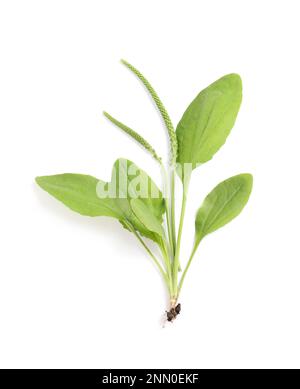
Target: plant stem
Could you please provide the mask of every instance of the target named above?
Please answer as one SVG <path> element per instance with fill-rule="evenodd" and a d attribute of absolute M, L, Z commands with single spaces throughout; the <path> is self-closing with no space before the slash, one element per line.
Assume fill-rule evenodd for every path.
<path fill-rule="evenodd" d="M 179 262 L 180 248 L 181 244 L 181 240 L 183 225 L 184 218 L 186 205 L 186 196 L 185 194 L 183 195 L 182 204 L 180 218 L 177 241 L 175 256 L 173 266 L 173 282 L 175 295 L 176 297 L 177 292 L 178 274 Z"/>
<path fill-rule="evenodd" d="M 171 181 L 170 185 L 171 197 L 171 227 L 173 246 L 173 254 L 175 257 L 176 245 L 176 235 L 175 216 L 175 169 L 172 165 L 171 177 L 170 179 Z"/>
<path fill-rule="evenodd" d="M 140 242 L 145 249 L 153 260 L 156 265 L 157 266 L 165 281 L 170 292 L 171 294 L 172 292 L 172 282 L 171 284 L 169 278 L 167 275 L 157 259 L 151 250 L 140 236 L 135 230 L 131 224 L 132 223 L 126 223 L 126 225 L 130 230 L 136 237 Z"/>
<path fill-rule="evenodd" d="M 188 172 L 186 176 L 183 180 L 183 189 L 182 202 L 180 218 L 177 240 L 175 256 L 173 266 L 173 287 L 174 295 L 173 297 L 177 298 L 178 292 L 177 283 L 178 285 L 178 279 L 179 261 L 180 251 L 182 232 L 186 206 L 187 196 L 188 189 L 190 180 L 191 172 Z"/>
<path fill-rule="evenodd" d="M 177 296 L 178 296 L 181 290 L 183 283 L 184 280 L 187 272 L 189 268 L 196 251 L 198 247 L 198 245 L 194 245 L 194 247 L 191 254 L 188 262 L 183 273 L 178 287 Z"/>
<path fill-rule="evenodd" d="M 165 193 L 166 213 L 167 223 L 169 243 L 172 256 L 173 258 L 175 254 L 175 243 L 173 235 L 172 225 L 173 221 L 171 208 L 172 206 L 172 202 L 170 206 L 169 195 L 169 189 L 168 178 L 166 170 L 163 164 L 161 164 L 163 179 L 165 187 Z"/>
<path fill-rule="evenodd" d="M 162 245 L 160 246 L 162 254 L 164 258 L 165 266 L 166 264 L 167 276 L 169 281 L 168 286 L 170 294 L 171 297 L 173 294 L 173 287 L 172 270 L 170 258 L 168 254 L 168 252 L 165 241 L 163 239 L 162 241 Z"/>

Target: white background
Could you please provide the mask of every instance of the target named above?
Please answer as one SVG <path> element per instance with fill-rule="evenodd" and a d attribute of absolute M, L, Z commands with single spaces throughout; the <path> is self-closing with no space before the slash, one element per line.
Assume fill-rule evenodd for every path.
<path fill-rule="evenodd" d="M 194 1 L 190 0 L 26 1 L 2 0 L 0 8 L 0 99 L 1 233 L 0 256 L 0 367 L 28 368 L 300 368 L 300 329 L 299 167 L 299 96 L 300 82 L 299 39 L 300 33 L 298 1 Z M 193 240 L 194 214 L 207 192 L 223 179 L 241 172 L 251 172 L 254 176 L 254 189 L 248 205 L 237 219 L 204 240 L 193 262 L 181 295 L 182 313 L 173 325 L 162 328 L 161 319 L 167 304 L 167 296 L 159 274 L 135 239 L 115 221 L 107 218 L 89 219 L 73 213 L 37 187 L 34 182 L 34 176 L 67 172 L 87 173 L 108 181 L 113 161 L 119 157 L 131 158 L 159 182 L 159 171 L 154 161 L 136 144 L 106 121 L 101 113 L 104 109 L 139 131 L 165 156 L 167 140 L 160 117 L 144 89 L 135 78 L 118 60 L 124 57 L 140 69 L 155 86 L 176 124 L 187 106 L 200 90 L 226 73 L 237 72 L 243 78 L 244 98 L 237 122 L 226 144 L 211 161 L 193 172 L 182 249 L 182 262 L 186 262 Z M 178 201 L 181 193 L 178 181 Z"/>

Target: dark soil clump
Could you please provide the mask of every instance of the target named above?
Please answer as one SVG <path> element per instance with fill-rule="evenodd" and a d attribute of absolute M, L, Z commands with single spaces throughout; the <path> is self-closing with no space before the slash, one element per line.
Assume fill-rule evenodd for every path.
<path fill-rule="evenodd" d="M 174 307 L 173 307 L 168 311 L 166 313 L 167 317 L 167 321 L 171 322 L 176 319 L 177 315 L 180 314 L 181 310 L 181 305 L 180 303 L 178 304 Z"/>

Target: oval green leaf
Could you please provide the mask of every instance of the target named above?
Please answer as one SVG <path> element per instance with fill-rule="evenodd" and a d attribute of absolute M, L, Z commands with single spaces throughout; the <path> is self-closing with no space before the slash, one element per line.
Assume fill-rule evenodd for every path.
<path fill-rule="evenodd" d="M 161 192 L 150 177 L 142 170 L 137 167 L 133 162 L 125 159 L 118 159 L 114 164 L 111 181 L 110 183 L 104 182 L 92 176 L 79 174 L 71 174 L 71 173 L 37 177 L 36 180 L 37 184 L 51 195 L 71 209 L 76 212 L 86 216 L 109 216 L 118 219 L 125 228 L 128 229 L 128 224 L 143 235 L 159 243 L 161 242 L 161 232 L 156 226 L 154 230 L 152 224 L 154 219 L 161 225 L 165 208 L 165 203 Z M 142 211 L 145 216 L 141 221 L 132 208 L 131 199 L 139 199 L 141 204 L 138 203 L 139 210 L 135 211 L 141 216 Z M 146 227 L 149 223 L 150 228 Z"/>
<path fill-rule="evenodd" d="M 121 214 L 113 199 L 108 197 L 106 198 L 99 198 L 97 194 L 97 184 L 102 183 L 104 187 L 107 184 L 96 178 L 89 175 L 75 174 L 68 173 L 62 174 L 36 177 L 36 181 L 39 186 L 65 205 L 72 210 L 82 215 L 95 217 L 96 216 L 109 216 L 119 219 Z"/>
<path fill-rule="evenodd" d="M 114 164 L 112 173 L 111 184 L 116 193 L 116 202 L 125 219 L 138 231 L 143 235 L 157 242 L 160 241 L 160 237 L 154 232 L 148 229 L 138 218 L 132 208 L 131 199 L 139 199 L 147 209 L 148 213 L 151 213 L 161 224 L 165 210 L 165 202 L 162 193 L 151 178 L 141 169 L 131 161 L 126 159 L 120 158 Z M 127 228 L 126 224 L 122 223 L 125 228 Z"/>
<path fill-rule="evenodd" d="M 212 158 L 213 156 L 225 142 L 235 122 L 238 113 L 242 98 L 242 84 L 240 76 L 236 74 L 230 74 L 221 78 L 199 93 L 184 113 L 177 127 L 176 132 L 178 143 L 178 153 L 177 162 L 181 164 L 187 163 L 191 163 L 193 169 L 199 164 L 203 164 Z"/>
<path fill-rule="evenodd" d="M 139 199 L 133 199 L 130 201 L 131 207 L 135 215 L 138 219 L 146 228 L 146 229 L 155 233 L 162 237 L 164 233 L 163 230 L 161 223 L 158 219 L 143 202 Z"/>
<path fill-rule="evenodd" d="M 203 237 L 225 225 L 237 216 L 238 216 L 248 201 L 252 188 L 253 179 L 251 174 L 241 174 L 232 177 L 218 184 L 207 196 L 203 202 L 196 215 L 195 226 L 195 235 L 196 233 L 195 245 L 198 245 Z"/>

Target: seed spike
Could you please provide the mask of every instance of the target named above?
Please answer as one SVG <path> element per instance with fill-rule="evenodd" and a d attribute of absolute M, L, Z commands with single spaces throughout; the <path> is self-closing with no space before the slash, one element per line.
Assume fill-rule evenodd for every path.
<path fill-rule="evenodd" d="M 147 140 L 142 137 L 142 136 L 132 129 L 124 124 L 113 117 L 108 113 L 104 111 L 103 113 L 105 117 L 109 120 L 115 125 L 134 139 L 147 151 L 151 154 L 153 158 L 161 164 L 161 158 L 159 157 L 154 149 Z"/>
<path fill-rule="evenodd" d="M 162 102 L 154 89 L 148 80 L 144 77 L 142 73 L 132 65 L 125 60 L 121 58 L 121 63 L 123 64 L 137 76 L 144 85 L 150 94 L 154 101 L 157 107 L 160 112 L 165 124 L 169 137 L 170 141 L 171 155 L 171 165 L 175 167 L 177 155 L 177 140 L 175 131 L 172 122 L 168 113 Z"/>

